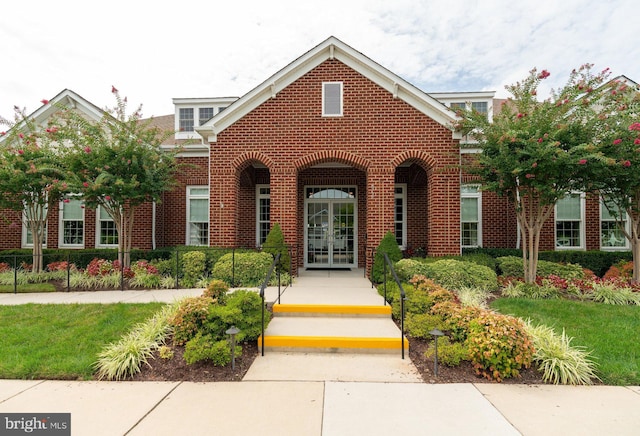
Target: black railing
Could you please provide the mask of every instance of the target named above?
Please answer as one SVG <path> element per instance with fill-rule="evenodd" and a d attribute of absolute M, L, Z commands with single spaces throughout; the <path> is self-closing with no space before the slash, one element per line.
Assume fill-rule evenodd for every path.
<path fill-rule="evenodd" d="M 406 295 L 402 285 L 398 278 L 392 263 L 389 258 L 386 252 L 383 253 L 384 257 L 383 279 L 384 293 L 384 303 L 386 306 L 387 300 L 387 268 L 391 271 L 392 276 L 396 283 L 399 289 L 400 295 L 401 314 L 400 318 L 401 326 L 401 347 L 402 359 L 406 358 L 405 357 L 404 336 L 405 337 L 404 331 L 405 311 L 405 303 Z"/>
<path fill-rule="evenodd" d="M 135 261 L 143 259 L 149 261 L 156 259 L 168 261 L 171 266 L 168 275 L 175 277 L 173 285 L 177 290 L 186 281 L 183 277 L 184 268 L 183 261 L 183 256 L 187 253 L 194 251 L 204 252 L 206 257 L 204 276 L 209 276 L 215 263 L 219 258 L 228 253 L 232 255 L 231 277 L 226 278 L 232 288 L 241 285 L 237 276 L 236 254 L 243 252 L 259 252 L 265 248 L 249 248 L 237 247 L 233 248 L 199 247 L 186 247 L 162 248 L 154 250 L 133 250 L 129 252 L 132 265 Z M 46 281 L 58 280 L 58 288 L 67 291 L 71 291 L 71 276 L 75 267 L 84 271 L 93 259 L 103 259 L 111 262 L 118 259 L 118 251 L 114 249 L 78 250 L 57 250 L 51 249 L 45 251 L 41 256 L 44 271 L 66 271 L 65 278 L 47 279 Z M 17 293 L 29 283 L 34 283 L 29 275 L 21 273 L 30 273 L 34 255 L 23 250 L 10 250 L 0 253 L 0 273 L 12 271 L 12 278 L 5 275 L 4 286 L 12 286 L 13 292 Z M 113 289 L 125 290 L 130 288 L 125 272 L 126 268 L 121 263 L 111 270 L 120 274 L 119 283 Z M 291 246 L 285 246 L 289 256 L 289 270 L 291 278 L 297 270 L 293 268 L 297 263 L 297 249 Z"/>
<path fill-rule="evenodd" d="M 272 274 L 275 267 L 277 272 L 278 278 L 278 302 L 280 297 L 280 272 L 276 267 L 279 262 L 280 258 L 280 253 L 277 253 L 272 263 L 265 279 L 260 288 L 260 295 L 262 303 L 262 320 L 261 329 L 262 333 L 261 336 L 261 355 L 264 356 L 265 340 L 265 309 L 266 305 L 265 298 L 265 289 L 268 285 Z"/>

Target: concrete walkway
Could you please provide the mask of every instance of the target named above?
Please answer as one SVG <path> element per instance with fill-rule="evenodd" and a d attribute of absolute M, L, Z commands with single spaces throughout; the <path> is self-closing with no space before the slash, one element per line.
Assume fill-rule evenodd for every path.
<path fill-rule="evenodd" d="M 220 434 L 243 435 L 379 435 L 402 434 L 475 435 L 640 435 L 640 387 L 622 387 L 602 386 L 582 387 L 491 384 L 424 384 L 409 359 L 401 360 L 400 356 L 270 353 L 258 357 L 242 382 L 197 383 L 183 382 L 112 382 L 78 381 L 0 380 L 0 416 L 4 413 L 71 413 L 71 426 L 73 435 L 173 435 L 180 434 L 201 435 Z M 361 303 L 361 298 L 380 301 L 360 272 L 313 271 L 304 273 L 281 297 L 283 303 L 330 302 L 337 304 Z M 202 290 L 169 290 L 165 291 L 125 291 L 33 294 L 0 294 L 0 304 L 51 303 L 100 303 L 162 301 L 170 302 L 185 296 L 200 295 Z M 274 301 L 278 290 L 270 288 L 267 293 L 267 300 Z"/>

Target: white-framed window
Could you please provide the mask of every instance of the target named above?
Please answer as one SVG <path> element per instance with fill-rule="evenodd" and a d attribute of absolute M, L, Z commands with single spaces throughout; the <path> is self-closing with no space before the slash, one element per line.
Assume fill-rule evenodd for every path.
<path fill-rule="evenodd" d="M 84 248 L 84 209 L 82 200 L 74 196 L 69 196 L 59 203 L 59 247 Z"/>
<path fill-rule="evenodd" d="M 396 239 L 396 241 L 402 250 L 406 249 L 407 243 L 407 238 L 406 231 L 407 225 L 406 221 L 407 213 L 407 184 L 396 184 L 394 187 L 394 232 Z"/>
<path fill-rule="evenodd" d="M 462 247 L 482 247 L 482 242 L 481 221 L 482 199 L 479 185 L 461 185 L 461 207 L 460 211 L 461 223 L 461 243 Z"/>
<path fill-rule="evenodd" d="M 209 186 L 189 186 L 187 189 L 187 238 L 186 245 L 209 246 Z"/>
<path fill-rule="evenodd" d="M 23 224 L 22 239 L 22 247 L 26 248 L 33 247 L 33 235 L 30 228 L 28 224 L 29 220 L 28 214 L 26 208 L 23 214 L 23 220 L 24 226 Z M 43 247 L 47 247 L 48 224 L 48 220 L 45 224 L 43 243 Z"/>
<path fill-rule="evenodd" d="M 489 105 L 487 101 L 473 101 L 469 102 L 450 102 L 450 108 L 455 111 L 459 109 L 463 110 L 470 109 L 478 112 L 484 114 L 488 114 L 489 110 Z"/>
<path fill-rule="evenodd" d="M 199 126 L 201 126 L 214 116 L 214 107 L 200 107 L 202 108 L 198 108 L 199 120 Z"/>
<path fill-rule="evenodd" d="M 96 247 L 117 247 L 119 241 L 117 228 L 115 223 L 112 218 L 103 207 L 98 206 L 96 213 Z"/>
<path fill-rule="evenodd" d="M 322 116 L 327 117 L 337 117 L 343 115 L 343 82 L 322 82 Z"/>
<path fill-rule="evenodd" d="M 618 223 L 622 218 L 622 226 L 629 232 L 629 223 L 626 211 L 623 211 L 611 202 L 607 202 L 605 198 L 601 198 L 600 203 L 600 245 L 602 250 L 628 250 L 629 246 L 628 241 Z"/>
<path fill-rule="evenodd" d="M 266 238 L 270 230 L 270 185 L 256 185 L 256 242 L 257 246 L 261 246 L 266 240 Z"/>
<path fill-rule="evenodd" d="M 179 108 L 179 125 L 178 127 L 180 132 L 193 132 L 195 123 L 194 114 L 194 108 Z"/>
<path fill-rule="evenodd" d="M 585 245 L 585 227 L 584 223 L 585 209 L 585 198 L 583 193 L 573 192 L 566 195 L 557 202 L 555 206 L 555 227 L 556 249 L 584 249 Z"/>

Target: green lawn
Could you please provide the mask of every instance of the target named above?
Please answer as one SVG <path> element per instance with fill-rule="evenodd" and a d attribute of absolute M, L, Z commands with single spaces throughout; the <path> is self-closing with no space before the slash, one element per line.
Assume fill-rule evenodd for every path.
<path fill-rule="evenodd" d="M 135 304 L 33 304 L 10 306 L 0 306 L 0 379 L 91 379 L 93 375 L 93 365 L 97 355 L 104 345 L 117 340 L 134 325 L 149 318 L 162 307 L 163 303 Z"/>
<path fill-rule="evenodd" d="M 531 300 L 519 298 L 503 298 L 494 301 L 490 306 L 502 313 L 517 316 L 524 319 L 530 318 L 534 322 L 553 327 L 559 335 L 564 328 L 569 337 L 573 337 L 572 345 L 582 346 L 593 351 L 592 355 L 598 366 L 598 374 L 604 383 L 610 385 L 640 385 L 640 306 L 617 306 L 594 303 L 563 300 Z"/>
<path fill-rule="evenodd" d="M 27 284 L 19 284 L 17 287 L 17 292 L 20 293 L 49 292 L 55 292 L 56 290 L 55 285 L 48 283 L 31 283 Z M 0 285 L 0 293 L 14 293 L 14 285 Z"/>

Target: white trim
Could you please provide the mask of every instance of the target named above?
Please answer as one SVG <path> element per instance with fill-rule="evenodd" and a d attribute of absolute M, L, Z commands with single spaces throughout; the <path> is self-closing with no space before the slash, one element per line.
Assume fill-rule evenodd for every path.
<path fill-rule="evenodd" d="M 307 73 L 332 57 L 353 69 L 386 90 L 392 95 L 396 95 L 419 111 L 452 131 L 452 137 L 458 139 L 462 136 L 457 132 L 453 132 L 453 122 L 459 118 L 450 109 L 434 98 L 334 37 L 330 37 L 273 75 L 235 102 L 226 110 L 217 114 L 211 121 L 195 129 L 199 134 L 210 141 L 215 141 L 218 134 L 242 118 L 263 103 L 272 98 L 273 93 L 277 93 L 291 84 Z"/>
<path fill-rule="evenodd" d="M 64 213 L 65 205 L 64 201 L 59 201 L 58 216 L 59 217 L 58 224 L 58 244 L 59 248 L 73 248 L 80 249 L 85 248 L 86 236 L 86 228 L 85 209 L 80 198 L 72 198 L 77 196 L 73 195 L 69 200 L 76 200 L 81 202 L 82 221 L 83 229 L 82 244 L 64 244 Z"/>
<path fill-rule="evenodd" d="M 270 199 L 270 190 L 269 194 L 260 194 L 260 190 L 265 188 L 270 189 L 270 184 L 257 184 L 255 193 L 256 201 L 256 208 L 255 223 L 256 230 L 256 247 L 260 247 L 262 244 L 260 240 L 261 238 L 261 231 L 260 224 L 267 221 L 260 221 L 260 212 L 261 214 L 260 205 L 260 199 Z M 270 225 L 270 219 L 269 222 Z"/>
<path fill-rule="evenodd" d="M 624 246 L 602 246 L 602 226 L 603 222 L 616 222 L 613 220 L 602 220 L 602 212 L 607 209 L 604 205 L 604 198 L 600 195 L 598 205 L 599 203 L 599 227 L 598 231 L 599 243 L 600 250 L 605 251 L 628 251 L 630 248 L 629 244 L 629 240 L 623 234 L 624 242 Z M 627 212 L 625 210 L 625 229 L 628 234 L 631 231 L 630 222 Z M 616 236 L 611 236 L 614 238 Z"/>
<path fill-rule="evenodd" d="M 461 189 L 466 186 L 469 187 L 476 187 L 477 191 L 474 193 L 463 193 L 461 192 L 460 197 L 460 226 L 462 227 L 463 221 L 462 220 L 462 199 L 467 198 L 473 198 L 477 199 L 477 212 L 478 216 L 477 223 L 477 245 L 463 245 L 462 236 L 462 228 L 461 229 L 460 240 L 460 244 L 461 248 L 475 248 L 483 246 L 482 229 L 482 192 L 480 189 L 480 185 L 476 183 L 466 183 L 461 185 Z"/>
<path fill-rule="evenodd" d="M 558 244 L 557 229 L 557 224 L 559 220 L 557 218 L 557 209 L 558 203 L 561 199 L 554 205 L 554 248 L 559 251 L 570 250 L 580 251 L 581 250 L 585 250 L 586 244 L 586 237 L 585 202 L 586 204 L 584 192 L 579 192 L 575 191 L 567 194 L 568 195 L 579 195 L 580 201 L 580 224 L 579 233 L 580 246 L 564 246 Z"/>
<path fill-rule="evenodd" d="M 101 244 L 100 238 L 101 234 L 101 223 L 102 221 L 106 222 L 110 221 L 115 223 L 111 216 L 109 216 L 109 219 L 101 220 L 100 216 L 100 212 L 103 207 L 99 206 L 95 210 L 95 248 L 118 248 L 119 244 L 118 243 L 114 244 Z M 117 225 L 115 229 L 117 233 Z M 119 234 L 118 239 L 119 241 Z"/>
<path fill-rule="evenodd" d="M 322 82 L 322 102 L 321 100 L 322 107 L 321 109 L 322 117 L 343 117 L 343 95 L 344 87 L 343 82 L 333 82 Z M 325 112 L 326 110 L 326 93 L 327 85 L 339 85 L 339 111 L 336 113 L 329 113 Z"/>
<path fill-rule="evenodd" d="M 395 213 L 395 199 L 400 198 L 403 200 L 402 205 L 402 242 L 399 246 L 401 250 L 405 250 L 407 246 L 407 183 L 395 183 L 394 186 L 394 230 L 397 223 Z M 395 193 L 396 188 L 402 188 L 402 194 Z"/>
<path fill-rule="evenodd" d="M 210 236 L 210 228 L 211 224 L 209 207 L 210 205 L 210 187 L 205 185 L 188 185 L 186 188 L 186 212 L 185 241 L 185 245 L 190 246 L 209 246 Z M 191 222 L 190 217 L 190 200 L 195 199 L 201 200 L 206 199 L 207 201 L 207 240 L 205 244 L 196 244 L 192 243 L 191 238 L 190 226 Z M 191 194 L 191 191 L 195 189 L 202 189 L 207 191 L 207 195 Z"/>

